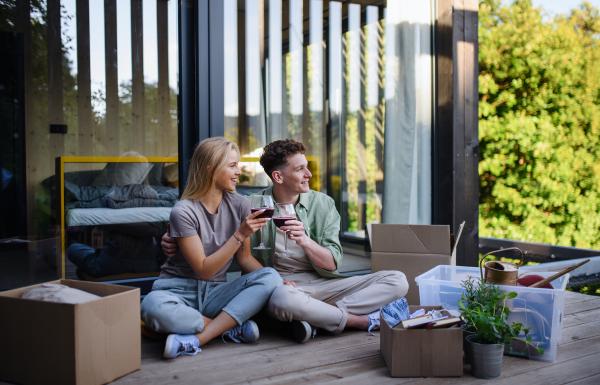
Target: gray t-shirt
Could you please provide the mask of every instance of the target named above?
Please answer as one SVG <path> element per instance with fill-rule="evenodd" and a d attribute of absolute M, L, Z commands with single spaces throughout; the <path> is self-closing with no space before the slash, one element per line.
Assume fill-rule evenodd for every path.
<path fill-rule="evenodd" d="M 173 208 L 170 214 L 170 236 L 175 238 L 192 236 L 199 235 L 207 258 L 222 247 L 230 238 L 239 227 L 243 221 L 250 213 L 250 201 L 244 197 L 234 193 L 224 192 L 223 197 L 216 214 L 210 214 L 199 200 L 184 199 L 179 201 Z M 175 256 L 169 259 L 161 268 L 159 279 L 168 278 L 190 278 L 201 280 L 194 272 L 179 249 Z M 226 271 L 233 260 L 233 256 L 209 281 L 226 281 Z"/>

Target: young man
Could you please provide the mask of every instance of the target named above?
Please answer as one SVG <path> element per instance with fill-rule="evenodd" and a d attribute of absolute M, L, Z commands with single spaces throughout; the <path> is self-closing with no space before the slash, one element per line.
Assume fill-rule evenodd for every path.
<path fill-rule="evenodd" d="M 263 230 L 264 242 L 271 250 L 252 250 L 254 257 L 264 266 L 272 267 L 280 273 L 286 284 L 278 287 L 273 293 L 266 307 L 267 312 L 280 321 L 293 321 L 294 336 L 300 343 L 308 340 L 316 327 L 338 334 L 347 327 L 369 330 L 379 328 L 379 308 L 386 305 L 397 306 L 393 301 L 405 296 L 409 288 L 405 275 L 398 271 L 382 271 L 364 276 L 344 277 L 336 271 L 342 262 L 342 250 L 339 240 L 340 218 L 332 198 L 322 193 L 310 190 L 308 182 L 312 175 L 308 168 L 304 145 L 291 139 L 273 141 L 265 147 L 259 162 L 274 184 L 258 194 L 273 196 L 275 203 L 293 203 L 299 220 L 289 220 L 280 230 L 270 220 Z M 166 254 L 171 255 L 177 248 L 165 234 L 162 245 Z M 288 244 L 289 256 L 284 254 L 284 231 L 288 231 Z M 252 236 L 252 247 L 259 245 L 260 237 Z"/>

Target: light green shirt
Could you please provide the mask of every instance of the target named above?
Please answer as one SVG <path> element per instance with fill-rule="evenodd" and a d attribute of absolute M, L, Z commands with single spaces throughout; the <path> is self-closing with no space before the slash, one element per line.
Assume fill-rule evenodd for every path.
<path fill-rule="evenodd" d="M 341 266 L 343 255 L 342 248 L 339 240 L 340 222 L 340 216 L 335 207 L 334 200 L 325 194 L 311 190 L 307 193 L 302 193 L 296 207 L 297 216 L 304 226 L 306 234 L 314 241 L 331 252 L 337 267 Z M 260 244 L 260 232 L 254 233 L 251 238 L 252 248 L 252 254 L 264 267 L 274 267 L 275 249 L 276 227 L 271 219 L 263 229 L 263 241 L 266 247 L 270 247 L 270 250 L 257 250 L 253 249 Z M 339 274 L 337 270 L 330 271 L 317 266 L 311 259 L 310 261 L 315 271 L 325 278 L 341 278 L 345 276 Z M 270 187 L 256 194 L 273 196 L 273 186 Z"/>

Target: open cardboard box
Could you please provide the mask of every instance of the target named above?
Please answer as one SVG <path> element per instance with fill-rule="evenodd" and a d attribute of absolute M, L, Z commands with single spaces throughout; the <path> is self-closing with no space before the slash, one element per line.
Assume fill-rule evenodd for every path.
<path fill-rule="evenodd" d="M 454 238 L 450 233 L 450 227 L 446 225 L 409 225 L 368 223 L 367 228 L 372 249 L 371 258 L 371 273 L 386 270 L 396 270 L 405 273 L 409 286 L 406 298 L 409 305 L 420 305 L 419 293 L 415 278 L 420 275 L 439 265 L 456 265 L 456 250 L 464 225 L 463 221 L 458 230 L 458 235 Z"/>
<path fill-rule="evenodd" d="M 380 348 L 391 377 L 446 377 L 463 376 L 463 332 L 461 327 L 457 325 L 448 328 L 434 329 L 404 329 L 401 324 L 391 327 L 380 313 Z M 411 314 L 419 309 L 423 309 L 427 312 L 431 310 L 443 310 L 442 306 L 409 306 Z M 441 311 L 444 315 L 451 316 L 447 311 Z"/>
<path fill-rule="evenodd" d="M 21 384 L 104 384 L 141 368 L 140 297 L 139 288 L 70 280 L 51 281 L 97 295 L 103 298 L 79 304 L 69 304 L 22 299 L 21 295 L 36 285 L 0 293 L 0 380 Z"/>

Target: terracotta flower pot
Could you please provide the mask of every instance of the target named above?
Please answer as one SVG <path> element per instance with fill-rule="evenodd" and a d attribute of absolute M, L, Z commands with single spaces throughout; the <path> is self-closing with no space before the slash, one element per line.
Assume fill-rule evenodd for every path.
<path fill-rule="evenodd" d="M 468 351 L 471 363 L 471 371 L 473 376 L 482 379 L 493 379 L 501 376 L 502 362 L 504 351 L 504 344 L 482 344 L 473 342 L 478 337 L 475 335 L 471 335 L 466 338 Z"/>

